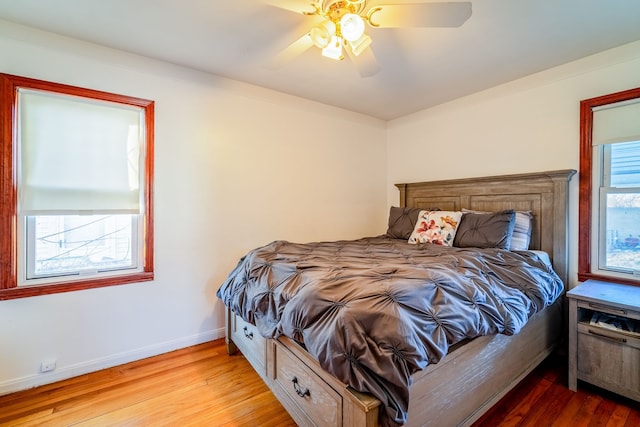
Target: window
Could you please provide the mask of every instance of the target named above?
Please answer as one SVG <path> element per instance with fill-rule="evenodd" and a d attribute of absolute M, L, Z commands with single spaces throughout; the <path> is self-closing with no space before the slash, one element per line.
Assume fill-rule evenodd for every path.
<path fill-rule="evenodd" d="M 71 276 L 90 275 L 97 275 L 101 272 L 112 272 L 139 269 L 138 238 L 138 215 L 38 215 L 24 217 L 26 224 L 26 237 L 24 246 L 25 262 L 24 277 L 19 282 L 28 282 L 35 279 L 67 278 Z"/>
<path fill-rule="evenodd" d="M 580 281 L 594 279 L 640 285 L 640 88 L 581 101 L 580 189 L 579 210 L 579 242 L 578 277 Z"/>
<path fill-rule="evenodd" d="M 0 258 L 2 270 L 0 285 L 0 300 L 143 281 L 153 279 L 153 228 L 152 211 L 154 102 L 146 100 L 4 74 L 0 74 L 0 128 L 2 209 L 0 213 Z"/>

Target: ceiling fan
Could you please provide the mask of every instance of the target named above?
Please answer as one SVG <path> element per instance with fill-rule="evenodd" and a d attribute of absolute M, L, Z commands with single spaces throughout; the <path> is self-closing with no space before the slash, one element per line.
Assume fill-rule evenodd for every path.
<path fill-rule="evenodd" d="M 373 28 L 434 27 L 459 27 L 472 15 L 471 2 L 418 2 L 394 4 L 379 4 L 381 1 L 371 0 L 260 0 L 264 3 L 304 15 L 309 18 L 303 34 L 278 54 L 268 63 L 268 68 L 278 69 L 295 57 L 315 46 L 321 50 L 323 56 L 337 60 L 343 60 L 345 51 L 362 77 L 369 77 L 378 72 L 380 67 L 370 46 L 374 40 L 365 33 L 366 25 Z"/>

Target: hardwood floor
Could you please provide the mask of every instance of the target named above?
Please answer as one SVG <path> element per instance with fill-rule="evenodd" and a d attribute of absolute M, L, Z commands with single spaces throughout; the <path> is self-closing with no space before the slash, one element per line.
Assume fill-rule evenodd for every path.
<path fill-rule="evenodd" d="M 295 426 L 293 421 L 243 357 L 227 355 L 224 339 L 211 342 L 33 389 L 0 397 L 0 426 L 194 426 Z M 619 397 L 581 383 L 576 394 L 566 388 L 566 371 L 561 360 L 552 357 L 546 361 L 473 426 L 475 427 L 518 426 L 640 426 L 640 404 Z"/>
<path fill-rule="evenodd" d="M 479 420 L 472 427 L 516 426 L 521 427 L 532 427 L 547 426 L 562 427 L 566 426 L 575 427 L 636 427 L 640 426 L 640 404 L 583 382 L 579 382 L 577 392 L 573 392 L 567 388 L 567 379 L 566 358 L 551 356 L 546 360 Z"/>
<path fill-rule="evenodd" d="M 217 340 L 212 342 L 184 349 L 29 390 L 0 397 L 0 426 L 167 426 L 240 426 L 249 425 L 280 426 L 295 426 L 288 414 L 242 356 L 228 356 L 224 340 Z"/>

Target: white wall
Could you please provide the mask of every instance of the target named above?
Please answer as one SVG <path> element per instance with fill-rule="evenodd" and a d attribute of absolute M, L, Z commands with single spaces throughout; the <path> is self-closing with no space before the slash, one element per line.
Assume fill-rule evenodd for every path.
<path fill-rule="evenodd" d="M 581 100 L 640 86 L 640 42 L 636 42 L 570 63 L 503 85 L 392 121 L 388 124 L 387 149 L 387 174 L 388 204 L 397 203 L 397 192 L 394 183 L 544 171 L 560 169 L 579 169 L 579 104 Z M 570 246 L 570 287 L 577 282 L 577 191 L 578 181 L 577 176 L 572 179 Z"/>
<path fill-rule="evenodd" d="M 275 239 L 301 241 L 348 238 L 379 234 L 386 230 L 385 159 L 385 123 L 364 116 L 149 59 L 37 31 L 0 21 L 0 72 L 31 77 L 156 100 L 155 165 L 155 281 L 0 302 L 0 394 L 64 378 L 223 336 L 223 306 L 214 295 L 219 285 L 246 251 Z M 46 358 L 56 358 L 58 368 L 52 373 L 39 374 L 40 361 Z"/>

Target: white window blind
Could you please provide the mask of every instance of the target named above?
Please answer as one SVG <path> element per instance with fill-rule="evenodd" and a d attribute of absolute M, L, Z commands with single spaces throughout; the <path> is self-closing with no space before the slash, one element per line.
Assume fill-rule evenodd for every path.
<path fill-rule="evenodd" d="M 18 125 L 19 152 L 19 210 L 22 215 L 140 213 L 140 176 L 143 145 L 143 110 L 134 106 L 117 105 L 104 101 L 90 100 L 47 92 L 21 89 L 18 95 L 20 118 Z"/>
<path fill-rule="evenodd" d="M 604 107 L 597 107 L 593 109 L 593 125 L 592 142 L 593 146 L 614 143 L 636 141 L 640 141 L 640 101 L 636 99 L 632 101 L 627 101 L 608 105 Z"/>

